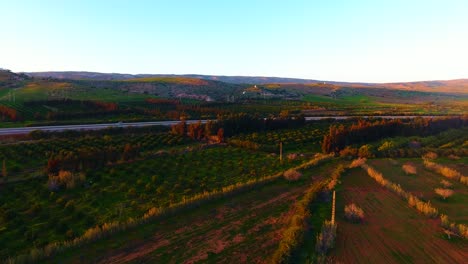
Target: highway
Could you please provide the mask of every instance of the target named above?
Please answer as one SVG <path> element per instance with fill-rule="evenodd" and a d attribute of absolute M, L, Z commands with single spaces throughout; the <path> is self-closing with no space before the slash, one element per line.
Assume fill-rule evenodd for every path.
<path fill-rule="evenodd" d="M 141 122 L 119 123 L 92 124 L 74 125 L 46 126 L 29 127 L 9 128 L 0 128 L 0 136 L 4 135 L 27 134 L 31 132 L 36 130 L 45 131 L 53 131 L 57 132 L 69 130 L 96 130 L 108 128 L 124 127 L 141 127 L 157 125 L 169 126 L 175 124 L 179 123 L 181 121 L 153 121 L 151 122 Z M 317 116 L 313 117 L 305 117 L 306 121 L 318 120 L 326 118 L 343 119 L 355 117 L 358 116 Z M 374 118 L 377 117 L 390 119 L 399 118 L 414 118 L 418 116 L 374 116 Z M 187 124 L 195 123 L 199 121 L 205 123 L 209 120 L 186 120 Z M 434 116 L 419 116 L 425 118 L 431 118 Z M 360 116 L 363 118 L 368 118 L 368 116 Z"/>
<path fill-rule="evenodd" d="M 95 124 L 73 125 L 47 126 L 28 127 L 10 128 L 0 128 L 0 135 L 10 135 L 27 134 L 31 132 L 36 130 L 53 132 L 57 132 L 69 130 L 98 130 L 108 128 L 115 128 L 120 127 L 124 128 L 129 127 L 141 127 L 158 125 L 169 126 L 175 124 L 180 123 L 180 121 L 156 121 L 152 122 L 143 122 L 121 123 L 115 123 Z M 207 120 L 186 120 L 187 124 L 195 123 L 199 121 L 203 123 L 207 123 Z"/>

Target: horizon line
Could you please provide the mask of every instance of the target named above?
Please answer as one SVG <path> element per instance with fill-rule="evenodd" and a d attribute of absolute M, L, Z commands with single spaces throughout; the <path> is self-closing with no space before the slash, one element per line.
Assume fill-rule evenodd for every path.
<path fill-rule="evenodd" d="M 213 74 L 189 73 L 133 73 L 111 72 L 92 71 L 80 70 L 61 70 L 57 71 L 53 70 L 41 71 L 20 71 L 16 72 L 5 68 L 0 68 L 1 69 L 6 70 L 17 73 L 22 73 L 26 74 L 31 73 L 87 73 L 110 74 L 129 75 L 160 75 L 187 76 L 191 75 L 221 77 L 233 77 L 256 78 L 273 78 L 290 79 L 294 79 L 306 81 L 327 82 L 341 83 L 368 84 L 388 84 L 407 83 L 430 82 L 443 81 L 447 81 L 468 80 L 468 77 L 463 78 L 445 79 L 429 79 L 406 81 L 401 81 L 379 82 L 355 81 L 349 81 L 325 80 L 312 78 L 296 77 L 273 76 L 259 75 L 235 75 Z"/>

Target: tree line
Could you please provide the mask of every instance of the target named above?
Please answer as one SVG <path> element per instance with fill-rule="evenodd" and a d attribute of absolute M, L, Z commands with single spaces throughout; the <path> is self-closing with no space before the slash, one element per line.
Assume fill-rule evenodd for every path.
<path fill-rule="evenodd" d="M 9 107 L 0 105 L 0 120 L 3 121 L 19 121 L 21 118 L 18 113 L 17 110 L 14 109 Z"/>
<path fill-rule="evenodd" d="M 330 126 L 328 134 L 324 135 L 322 142 L 322 150 L 324 153 L 339 152 L 347 146 L 354 144 L 361 144 L 389 137 L 404 136 L 427 136 L 439 133 L 451 128 L 461 128 L 468 124 L 468 117 L 453 117 L 449 118 L 440 118 L 434 119 L 420 118 L 416 118 L 407 122 L 400 119 L 373 121 L 360 120 L 356 123 L 346 127 L 343 125 L 338 126 L 334 125 Z"/>
<path fill-rule="evenodd" d="M 262 118 L 258 116 L 242 113 L 237 114 L 231 114 L 218 117 L 217 121 L 208 121 L 207 123 L 203 124 L 199 122 L 192 124 L 188 124 L 184 121 L 171 127 L 171 133 L 189 137 L 196 140 L 208 139 L 212 136 L 218 136 L 219 141 L 223 141 L 225 137 L 230 137 L 239 134 L 244 133 L 259 132 L 278 129 L 289 128 L 297 128 L 303 126 L 305 123 L 305 118 L 302 116 L 294 116 L 279 118 Z"/>

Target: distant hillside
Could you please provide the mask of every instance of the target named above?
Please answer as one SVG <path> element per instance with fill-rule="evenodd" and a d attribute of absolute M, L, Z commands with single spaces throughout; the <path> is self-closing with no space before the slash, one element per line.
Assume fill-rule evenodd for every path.
<path fill-rule="evenodd" d="M 266 77 L 236 76 L 221 76 L 209 75 L 187 74 L 183 75 L 165 74 L 136 74 L 104 73 L 92 72 L 70 71 L 65 72 L 26 72 L 27 75 L 35 77 L 48 77 L 62 79 L 66 79 L 81 80 L 85 79 L 96 80 L 122 80 L 144 78 L 171 77 L 180 77 L 201 79 L 225 82 L 239 84 L 257 84 L 280 83 L 301 83 L 301 84 L 322 82 L 315 80 L 300 79 L 294 78 Z"/>
<path fill-rule="evenodd" d="M 337 87 L 370 88 L 379 88 L 394 89 L 410 91 L 437 92 L 442 93 L 461 93 L 468 94 L 468 79 L 433 81 L 410 82 L 402 83 L 352 83 L 344 82 L 324 81 L 305 79 L 273 77 L 227 76 L 201 75 L 192 74 L 182 75 L 152 74 L 140 74 L 134 75 L 130 74 L 108 73 L 84 72 L 28 72 L 27 75 L 35 77 L 48 77 L 60 79 L 83 80 L 121 80 L 144 79 L 159 78 L 186 78 L 208 80 L 234 84 L 250 84 L 254 85 L 279 84 L 303 84 L 301 85 L 316 84 L 326 86 L 331 84 Z"/>
<path fill-rule="evenodd" d="M 205 80 L 193 78 L 177 77 L 149 77 L 145 78 L 138 78 L 123 80 L 103 81 L 105 80 L 69 80 L 67 81 L 77 86 L 101 89 L 112 89 L 130 93 L 138 93 L 152 95 L 169 98 L 188 98 L 209 101 L 221 101 L 225 100 L 231 96 L 241 94 L 242 92 L 247 86 L 243 85 L 228 83 L 217 81 Z"/>
<path fill-rule="evenodd" d="M 30 79 L 29 75 L 15 73 L 8 70 L 0 69 L 0 88 L 11 88 L 16 87 L 20 85 L 26 80 Z"/>

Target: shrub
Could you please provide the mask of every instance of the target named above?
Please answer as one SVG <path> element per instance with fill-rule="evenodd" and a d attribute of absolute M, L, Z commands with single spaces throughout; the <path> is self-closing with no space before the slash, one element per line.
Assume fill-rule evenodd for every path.
<path fill-rule="evenodd" d="M 364 145 L 360 147 L 358 151 L 358 156 L 361 158 L 372 158 L 373 156 L 372 150 L 372 146 L 370 145 Z"/>
<path fill-rule="evenodd" d="M 284 175 L 283 173 L 285 179 L 289 181 L 295 181 L 299 180 L 302 175 L 301 173 L 294 169 L 290 169 L 286 171 L 285 170 Z"/>
<path fill-rule="evenodd" d="M 427 153 L 422 157 L 425 159 L 436 159 L 438 157 L 437 153 L 433 152 L 429 152 Z"/>
<path fill-rule="evenodd" d="M 294 160 L 298 158 L 298 154 L 296 153 L 291 153 L 287 155 L 287 159 L 290 160 Z"/>
<path fill-rule="evenodd" d="M 361 222 L 364 218 L 364 213 L 362 209 L 353 203 L 346 205 L 344 210 L 345 212 L 345 217 L 348 221 L 355 222 Z"/>
<path fill-rule="evenodd" d="M 84 173 L 71 173 L 70 171 L 66 171 L 60 170 L 57 175 L 50 174 L 48 180 L 48 186 L 49 190 L 54 191 L 56 191 L 62 187 L 64 187 L 67 189 L 71 189 L 75 188 L 78 183 L 81 183 L 85 181 L 86 177 Z"/>
<path fill-rule="evenodd" d="M 378 151 L 383 151 L 388 150 L 394 148 L 394 143 L 391 141 L 385 141 L 380 147 L 379 145 Z"/>
<path fill-rule="evenodd" d="M 430 202 L 426 202 L 422 201 L 418 198 L 413 195 L 410 194 L 408 197 L 408 204 L 412 207 L 414 207 L 419 211 L 425 215 L 431 218 L 433 218 L 437 217 L 438 213 L 438 210 L 432 206 Z"/>
<path fill-rule="evenodd" d="M 402 168 L 406 174 L 416 174 L 417 172 L 416 168 L 413 164 L 409 163 L 407 163 L 403 165 Z"/>
<path fill-rule="evenodd" d="M 447 188 L 452 187 L 452 183 L 450 183 L 450 182 L 446 180 L 442 180 L 441 183 L 445 188 Z"/>
<path fill-rule="evenodd" d="M 349 168 L 354 168 L 362 166 L 367 161 L 366 158 L 360 158 L 353 160 L 353 161 L 349 166 Z"/>
<path fill-rule="evenodd" d="M 345 147 L 344 149 L 340 151 L 340 156 L 343 157 L 356 157 L 358 154 L 358 150 L 357 148 L 353 148 L 349 146 Z"/>
<path fill-rule="evenodd" d="M 468 226 L 467 226 L 463 224 L 459 224 L 451 223 L 447 215 L 442 214 L 440 217 L 442 227 L 443 227 L 451 233 L 461 237 L 461 238 L 468 239 Z"/>
<path fill-rule="evenodd" d="M 449 197 L 453 195 L 454 193 L 454 191 L 450 189 L 437 188 L 433 191 L 435 191 L 435 193 L 442 197 L 444 200 Z"/>

